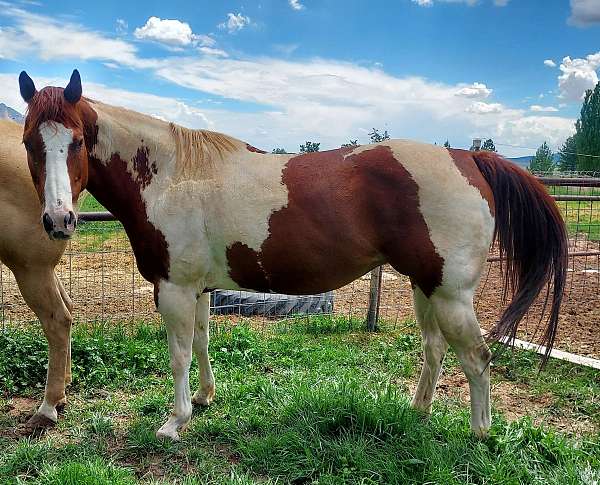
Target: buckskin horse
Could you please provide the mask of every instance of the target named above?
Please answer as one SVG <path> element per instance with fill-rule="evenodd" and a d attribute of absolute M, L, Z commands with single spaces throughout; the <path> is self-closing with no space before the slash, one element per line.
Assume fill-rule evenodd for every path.
<path fill-rule="evenodd" d="M 37 412 L 18 431 L 27 434 L 37 429 L 51 426 L 57 421 L 57 408 L 66 404 L 65 384 L 71 382 L 70 341 L 72 303 L 54 271 L 66 246 L 66 242 L 51 242 L 39 223 L 42 209 L 27 167 L 27 156 L 22 144 L 23 127 L 11 121 L 0 119 L 0 259 L 14 274 L 23 298 L 39 319 L 49 344 L 49 358 L 44 399 Z"/>
<path fill-rule="evenodd" d="M 566 273 L 567 238 L 563 221 L 553 201 L 539 182 L 495 153 L 462 151 L 401 140 L 308 154 L 268 154 L 234 138 L 207 130 L 191 130 L 131 111 L 82 97 L 81 78 L 75 69 L 66 88 L 46 87 L 39 92 L 25 71 L 19 76 L 20 92 L 28 107 L 24 136 L 32 178 L 45 207 L 42 223 L 52 239 L 70 238 L 77 224 L 73 204 L 84 187 L 124 224 L 143 277 L 154 284 L 155 303 L 166 324 L 175 395 L 174 411 L 156 434 L 176 440 L 192 415 L 192 403 L 210 404 L 216 390 L 208 355 L 209 292 L 211 288 L 244 289 L 306 295 L 338 288 L 386 262 L 411 279 L 417 318 L 424 337 L 424 364 L 412 405 L 428 412 L 447 346 L 454 348 L 469 382 L 471 394 L 471 429 L 477 436 L 485 436 L 490 426 L 489 350 L 473 309 L 473 295 L 492 241 L 497 238 L 505 264 L 507 290 L 514 297 L 488 337 L 514 337 L 522 317 L 546 284 L 554 286 L 543 342 L 551 349 L 555 336 Z M 199 359 L 200 388 L 191 396 L 188 373 L 193 350 Z"/>

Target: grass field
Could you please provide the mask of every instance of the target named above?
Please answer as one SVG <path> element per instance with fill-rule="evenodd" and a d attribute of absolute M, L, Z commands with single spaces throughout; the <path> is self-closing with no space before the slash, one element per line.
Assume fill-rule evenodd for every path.
<path fill-rule="evenodd" d="M 272 332 L 257 333 L 244 325 L 216 333 L 210 343 L 217 384 L 217 397 L 211 408 L 197 410 L 180 444 L 158 442 L 153 434 L 170 412 L 172 389 L 164 329 L 140 323 L 132 328 L 76 326 L 73 342 L 74 381 L 69 396 L 70 401 L 58 427 L 41 438 L 19 439 L 10 434 L 19 417 L 0 413 L 0 483 L 88 484 L 173 483 L 273 484 L 278 483 L 360 484 L 425 483 L 445 484 L 598 483 L 600 476 L 600 378 L 596 371 L 554 361 L 538 375 L 538 357 L 528 352 L 506 353 L 493 366 L 494 386 L 523 386 L 533 402 L 542 398 L 547 405 L 542 412 L 571 421 L 588 423 L 584 432 L 562 434 L 524 418 L 509 423 L 497 410 L 490 439 L 478 442 L 468 431 L 468 408 L 458 400 L 448 397 L 437 400 L 429 420 L 409 408 L 409 387 L 415 382 L 420 365 L 420 338 L 414 324 L 408 322 L 402 332 L 389 329 L 376 334 L 363 333 L 358 322 L 319 317 L 275 326 Z M 0 409 L 11 409 L 7 395 L 39 398 L 45 375 L 45 342 L 38 331 L 20 329 L 0 334 Z M 450 354 L 446 362 L 449 374 L 456 373 L 456 359 Z M 198 384 L 193 371 L 192 386 Z"/>

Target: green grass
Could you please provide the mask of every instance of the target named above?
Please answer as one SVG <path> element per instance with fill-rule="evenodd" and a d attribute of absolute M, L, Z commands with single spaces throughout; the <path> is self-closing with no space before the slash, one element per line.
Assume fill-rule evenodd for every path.
<path fill-rule="evenodd" d="M 505 353 L 493 367 L 493 381 L 527 385 L 529 394 L 551 396 L 545 413 L 589 423 L 590 431 L 580 436 L 561 434 L 548 427 L 540 427 L 525 417 L 509 424 L 497 410 L 490 439 L 479 442 L 470 435 L 468 408 L 450 399 L 439 399 L 429 420 L 410 408 L 408 386 L 417 376 L 420 360 L 420 339 L 413 323 L 398 331 L 386 329 L 376 335 L 362 332 L 358 323 L 327 317 L 295 320 L 275 327 L 271 333 L 259 333 L 243 325 L 212 333 L 211 356 L 217 381 L 217 398 L 209 409 L 195 409 L 189 428 L 183 432 L 181 444 L 158 442 L 154 434 L 169 412 L 173 394 L 164 331 L 160 327 L 141 324 L 128 328 L 77 326 L 73 338 L 74 382 L 69 394 L 70 401 L 57 429 L 38 439 L 16 439 L 7 432 L 16 424 L 12 417 L 0 422 L 0 483 L 108 483 L 127 484 L 151 480 L 155 483 L 221 483 L 225 484 L 276 483 L 386 483 L 433 483 L 448 484 L 592 483 L 600 478 L 600 438 L 598 434 L 600 383 L 597 372 L 554 361 L 538 375 L 538 357 L 528 352 Z M 45 345 L 38 331 L 17 329 L 0 336 L 0 389 L 4 389 L 0 407 L 8 406 L 8 395 L 41 396 L 39 384 L 44 378 Z M 457 363 L 451 354 L 447 360 L 450 373 Z M 21 342 L 25 351 L 18 353 L 14 342 Z M 196 373 L 192 371 L 192 386 L 197 386 Z M 16 382 L 18 387 L 7 388 L 5 382 Z"/>
<path fill-rule="evenodd" d="M 96 252 L 101 250 L 107 241 L 122 240 L 119 244 L 128 249 L 129 244 L 124 233 L 123 227 L 121 223 L 116 221 L 108 221 L 106 222 L 85 222 L 80 224 L 74 238 L 74 243 L 80 251 L 89 252 Z M 90 194 L 86 193 L 85 198 L 80 202 L 79 212 L 98 212 L 107 210 Z"/>

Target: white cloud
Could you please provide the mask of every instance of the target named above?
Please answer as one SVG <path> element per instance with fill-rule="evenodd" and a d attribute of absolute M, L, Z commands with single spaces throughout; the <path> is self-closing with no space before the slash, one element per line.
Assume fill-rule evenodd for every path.
<path fill-rule="evenodd" d="M 289 5 L 295 10 L 301 10 L 305 8 L 306 7 L 302 4 L 301 4 L 299 0 L 287 0 L 289 1 Z"/>
<path fill-rule="evenodd" d="M 555 62 L 554 61 L 550 59 L 547 59 L 543 62 L 545 66 L 553 68 L 557 66 Z"/>
<path fill-rule="evenodd" d="M 228 57 L 228 53 L 223 50 L 216 48 L 204 46 L 198 48 L 199 51 L 205 54 L 210 56 L 223 57 Z"/>
<path fill-rule="evenodd" d="M 82 79 L 85 96 L 110 104 L 121 106 L 165 120 L 173 121 L 191 128 L 207 128 L 214 129 L 214 123 L 205 115 L 204 111 L 193 107 L 179 100 L 146 93 L 135 92 L 112 88 L 102 84 L 90 82 Z M 16 109 L 22 113 L 26 111 L 26 106 L 20 96 L 18 88 L 18 73 L 12 74 L 0 74 L 0 101 Z M 40 87 L 48 85 L 65 86 L 68 82 L 68 78 L 57 78 L 35 77 L 34 82 Z"/>
<path fill-rule="evenodd" d="M 499 7 L 503 7 L 507 5 L 508 4 L 510 0 L 494 0 L 494 5 Z"/>
<path fill-rule="evenodd" d="M 503 108 L 502 104 L 496 103 L 475 102 L 468 106 L 465 110 L 466 112 L 480 115 L 497 114 L 502 112 Z"/>
<path fill-rule="evenodd" d="M 117 34 L 122 35 L 128 32 L 128 24 L 126 20 L 119 18 L 117 19 L 116 20 L 116 29 Z"/>
<path fill-rule="evenodd" d="M 581 27 L 589 26 L 595 24 L 600 23 L 600 0 L 570 0 L 571 14 L 568 20 L 569 24 Z"/>
<path fill-rule="evenodd" d="M 558 78 L 558 82 L 560 93 L 560 98 L 574 101 L 582 99 L 587 89 L 591 89 L 597 84 L 599 79 L 596 71 L 600 68 L 600 52 L 588 55 L 584 58 L 578 58 L 572 59 L 568 56 L 563 59 L 559 67 L 562 73 Z"/>
<path fill-rule="evenodd" d="M 249 17 L 245 16 L 238 12 L 237 14 L 231 13 L 227 14 L 228 18 L 227 21 L 220 24 L 217 26 L 221 29 L 227 29 L 229 33 L 233 33 L 242 30 L 246 26 L 250 24 L 251 20 Z"/>
<path fill-rule="evenodd" d="M 400 77 L 387 74 L 383 69 L 327 59 L 293 61 L 271 58 L 226 58 L 200 49 L 196 55 L 171 55 L 158 59 L 140 58 L 134 46 L 122 40 L 110 39 L 72 23 L 60 23 L 48 17 L 21 16 L 12 31 L 0 30 L 0 45 L 13 46 L 12 55 L 19 59 L 94 59 L 117 66 L 141 70 L 164 80 L 214 96 L 219 100 L 235 100 L 254 103 L 263 108 L 249 112 L 215 108 L 214 102 L 200 109 L 180 100 L 118 90 L 95 84 L 84 76 L 84 93 L 101 100 L 172 120 L 190 127 L 207 127 L 236 136 L 260 147 L 284 146 L 290 150 L 297 149 L 297 144 L 307 139 L 320 140 L 324 148 L 334 147 L 351 137 L 367 141 L 366 133 L 374 126 L 387 128 L 393 136 L 433 142 L 449 139 L 454 146 L 468 145 L 471 138 L 484 135 L 500 142 L 525 146 L 537 146 L 545 140 L 558 145 L 572 132 L 573 119 L 560 117 L 534 116 L 524 109 L 512 109 L 496 102 L 481 102 L 493 93 L 484 83 L 445 84 L 418 77 Z M 4 77 L 6 82 L 0 82 L 0 100 L 14 107 L 22 107 L 15 73 Z M 66 34 L 57 34 L 64 44 L 59 46 L 55 38 L 43 35 L 49 28 Z M 73 36 L 83 44 L 73 46 Z M 39 87 L 49 83 L 34 79 Z M 65 85 L 66 78 L 52 84 Z"/>
<path fill-rule="evenodd" d="M 204 35 L 198 36 L 193 33 L 189 24 L 175 19 L 163 19 L 153 16 L 149 18 L 144 26 L 136 28 L 134 32 L 134 36 L 139 39 L 146 40 L 151 40 L 173 46 L 187 46 L 198 41 L 203 45 L 211 46 L 215 44 L 214 39 Z"/>
<path fill-rule="evenodd" d="M 534 112 L 555 112 L 560 111 L 555 107 L 551 106 L 531 105 L 530 110 Z"/>
<path fill-rule="evenodd" d="M 483 83 L 476 82 L 470 85 L 462 85 L 463 87 L 456 92 L 456 95 L 468 98 L 486 98 L 490 96 L 492 92 L 492 89 L 487 88 L 487 86 Z"/>
<path fill-rule="evenodd" d="M 78 24 L 59 21 L 46 16 L 33 14 L 0 1 L 3 14 L 11 17 L 18 22 L 15 27 L 0 29 L 0 51 L 5 58 L 16 59 L 23 55 L 32 54 L 45 61 L 71 59 L 112 61 L 121 64 L 139 68 L 152 67 L 154 61 L 137 58 L 137 48 L 126 41 L 119 39 L 109 38 L 100 33 L 89 30 Z"/>

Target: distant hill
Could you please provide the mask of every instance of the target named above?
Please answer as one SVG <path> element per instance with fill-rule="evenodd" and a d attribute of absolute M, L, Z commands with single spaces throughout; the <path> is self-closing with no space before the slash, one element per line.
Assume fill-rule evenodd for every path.
<path fill-rule="evenodd" d="M 520 157 L 510 158 L 507 159 L 518 165 L 524 168 L 530 167 L 529 166 L 530 162 L 533 160 L 534 156 L 524 156 Z M 554 152 L 553 156 L 554 162 L 557 163 L 560 161 L 560 154 Z"/>
<path fill-rule="evenodd" d="M 521 167 L 525 168 L 529 167 L 529 165 L 534 156 L 521 156 L 523 157 L 508 158 L 510 161 L 520 166 Z"/>
<path fill-rule="evenodd" d="M 24 124 L 25 118 L 22 114 L 12 108 L 8 106 L 3 103 L 0 103 L 0 119 L 10 119 L 18 123 Z"/>

